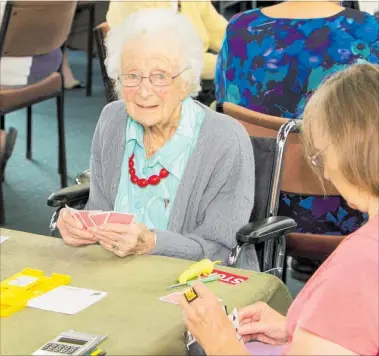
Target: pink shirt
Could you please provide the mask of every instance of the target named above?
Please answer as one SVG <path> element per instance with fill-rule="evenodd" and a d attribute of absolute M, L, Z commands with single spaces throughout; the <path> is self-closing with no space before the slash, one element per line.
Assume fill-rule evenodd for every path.
<path fill-rule="evenodd" d="M 347 237 L 343 241 L 330 257 L 320 267 L 302 290 L 291 306 L 286 319 L 289 340 L 282 352 L 287 355 L 295 330 L 299 327 L 324 339 L 328 340 L 360 355 L 379 355 L 379 253 L 379 215 L 368 221 L 363 227 Z"/>

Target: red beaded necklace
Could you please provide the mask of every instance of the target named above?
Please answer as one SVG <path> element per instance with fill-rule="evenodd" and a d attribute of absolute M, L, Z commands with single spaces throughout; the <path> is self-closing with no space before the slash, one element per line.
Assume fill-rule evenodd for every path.
<path fill-rule="evenodd" d="M 159 175 L 153 175 L 151 176 L 147 179 L 140 179 L 136 174 L 136 172 L 134 166 L 134 154 L 132 154 L 132 155 L 129 159 L 129 167 L 130 179 L 133 184 L 137 184 L 139 187 L 144 188 L 149 185 L 156 185 L 160 183 L 161 179 L 168 177 L 169 173 L 165 168 L 161 168 Z"/>

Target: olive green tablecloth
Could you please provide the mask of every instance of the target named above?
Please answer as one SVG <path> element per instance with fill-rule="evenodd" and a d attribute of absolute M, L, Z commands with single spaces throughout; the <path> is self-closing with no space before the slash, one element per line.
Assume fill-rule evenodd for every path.
<path fill-rule="evenodd" d="M 29 308 L 0 320 L 0 355 L 28 355 L 63 331 L 73 330 L 109 336 L 103 344 L 102 348 L 110 355 L 185 355 L 183 340 L 184 325 L 182 321 L 180 307 L 159 301 L 159 297 L 169 294 L 167 287 L 175 282 L 179 274 L 192 262 L 188 261 L 157 256 L 138 256 L 119 258 L 108 252 L 98 245 L 81 248 L 67 246 L 59 239 L 16 231 L 1 229 L 1 235 L 11 237 L 1 245 L 1 281 L 26 268 L 43 270 L 47 276 L 54 272 L 72 275 L 72 286 L 94 289 L 107 292 L 107 296 L 99 302 L 75 315 L 68 315 Z M 222 299 L 230 311 L 235 307 L 245 306 L 259 300 L 265 301 L 284 314 L 292 300 L 283 282 L 270 275 L 220 267 L 235 273 L 248 276 L 249 280 L 236 286 L 232 286 L 219 282 L 210 283 L 209 287 Z"/>

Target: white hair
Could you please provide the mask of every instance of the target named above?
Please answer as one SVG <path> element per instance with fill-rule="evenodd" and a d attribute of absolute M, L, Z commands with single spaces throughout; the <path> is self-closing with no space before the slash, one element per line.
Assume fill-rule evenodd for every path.
<path fill-rule="evenodd" d="M 168 42 L 179 49 L 180 56 L 179 61 L 180 70 L 185 72 L 180 76 L 189 84 L 189 95 L 196 97 L 201 89 L 201 74 L 203 66 L 203 45 L 193 26 L 185 16 L 168 9 L 147 9 L 134 13 L 127 17 L 122 24 L 111 29 L 106 38 L 106 43 L 107 57 L 105 62 L 107 70 L 108 76 L 112 79 L 116 81 L 116 92 L 120 89 L 117 78 L 120 76 L 122 52 L 127 42 L 141 35 L 151 37 L 156 41 L 156 36 L 159 35 L 162 43 Z"/>

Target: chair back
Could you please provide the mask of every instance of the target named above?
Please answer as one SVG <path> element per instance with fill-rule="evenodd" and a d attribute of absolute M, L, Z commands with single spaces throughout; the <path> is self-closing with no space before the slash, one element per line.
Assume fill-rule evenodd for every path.
<path fill-rule="evenodd" d="M 15 57 L 30 56 L 45 54 L 63 46 L 69 35 L 76 8 L 76 1 L 12 1 L 6 3 L 0 34 L 0 56 L 11 56 Z"/>
<path fill-rule="evenodd" d="M 113 88 L 113 81 L 109 77 L 105 66 L 106 52 L 106 48 L 104 42 L 108 32 L 109 32 L 109 25 L 105 22 L 95 27 L 94 32 L 99 59 L 101 71 L 105 92 L 106 98 L 108 103 L 115 101 L 117 98 Z"/>
<path fill-rule="evenodd" d="M 329 181 L 323 180 L 321 185 L 320 179 L 315 175 L 305 157 L 303 147 L 299 133 L 290 133 L 288 139 L 284 156 L 284 161 L 282 173 L 282 178 L 280 184 L 280 190 L 287 193 L 291 193 L 301 195 L 317 195 L 322 196 L 325 194 L 331 196 L 340 195 Z M 268 115 L 253 111 L 231 103 L 222 103 L 222 110 L 225 114 L 237 119 L 246 129 L 250 136 L 259 137 L 277 137 L 279 129 L 289 120 L 287 119 Z"/>
<path fill-rule="evenodd" d="M 217 109 L 239 121 L 246 129 L 251 137 L 254 136 L 270 138 L 277 138 L 274 150 L 276 159 L 273 169 L 270 160 L 263 155 L 262 164 L 260 159 L 261 151 L 257 145 L 253 144 L 255 149 L 255 158 L 257 162 L 257 185 L 256 190 L 257 194 L 256 205 L 257 212 L 253 212 L 251 222 L 256 219 L 255 213 L 259 219 L 262 209 L 268 209 L 267 216 L 276 215 L 279 198 L 279 191 L 298 195 L 329 196 L 340 196 L 332 184 L 325 180 L 321 183 L 318 177 L 316 177 L 305 157 L 302 143 L 299 132 L 289 133 L 287 131 L 288 136 L 280 138 L 278 133 L 283 131 L 283 125 L 290 121 L 287 119 L 258 113 L 231 103 L 217 104 Z M 288 255 L 319 259 L 327 257 L 338 245 L 342 240 L 344 236 L 331 236 L 300 233 L 290 233 L 286 239 Z M 274 169 L 278 169 L 278 149 L 282 144 L 285 148 L 279 175 L 274 172 L 271 178 L 269 202 L 270 206 L 266 207 L 268 203 L 259 199 L 264 199 L 265 192 L 261 193 L 261 171 Z M 264 167 L 264 159 L 268 159 L 268 167 Z M 263 180 L 267 180 L 265 171 Z M 252 138 L 253 143 L 257 138 Z"/>
<path fill-rule="evenodd" d="M 279 129 L 288 119 L 268 115 L 253 111 L 237 105 L 232 103 L 225 102 L 224 104 L 217 104 L 222 106 L 218 108 L 224 113 L 238 120 L 246 129 L 250 136 L 259 137 L 276 137 Z"/>
<path fill-rule="evenodd" d="M 260 178 L 256 180 L 254 206 L 250 219 L 251 222 L 266 218 L 268 216 L 270 196 L 271 196 L 272 184 L 272 180 L 274 172 L 275 162 L 276 142 L 275 138 L 267 137 L 254 137 L 250 137 L 254 152 L 255 168 L 255 175 Z"/>

